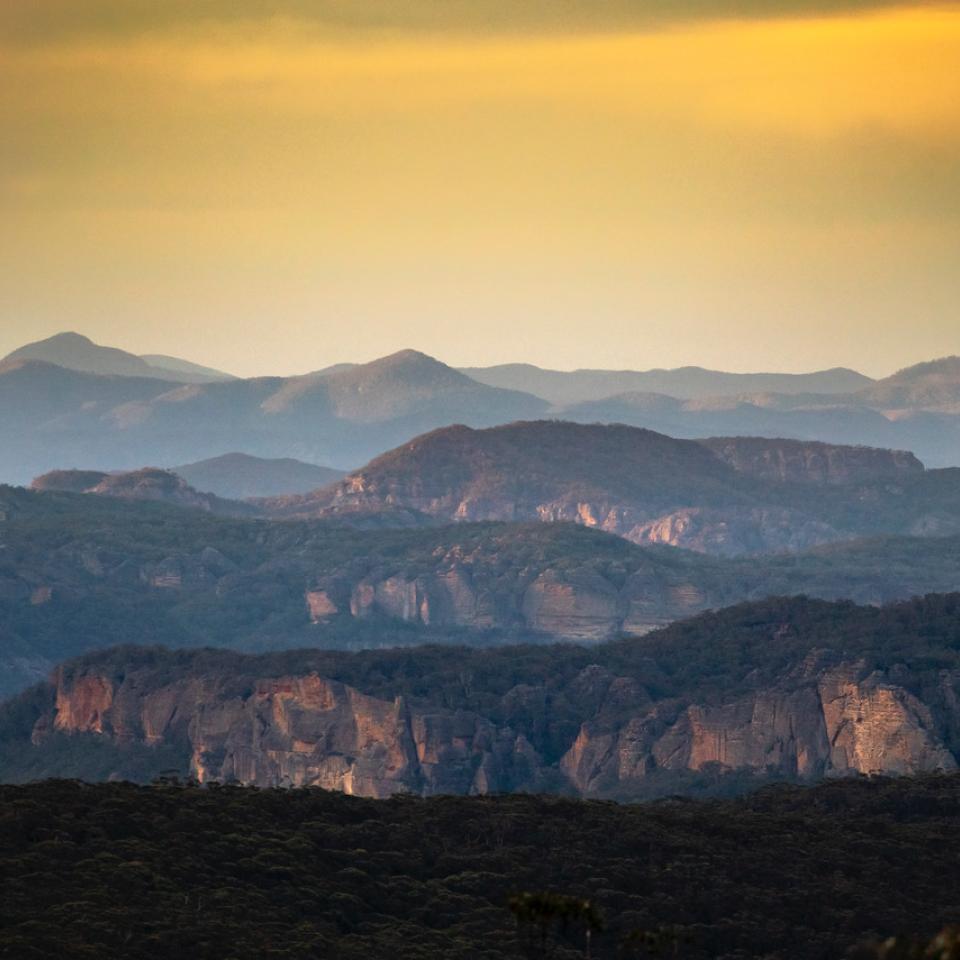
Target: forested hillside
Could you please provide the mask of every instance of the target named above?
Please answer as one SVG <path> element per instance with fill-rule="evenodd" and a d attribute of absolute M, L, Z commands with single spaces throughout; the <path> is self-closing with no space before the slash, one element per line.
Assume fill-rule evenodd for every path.
<path fill-rule="evenodd" d="M 960 593 L 875 608 L 797 598 L 767 600 L 702 615 L 642 637 L 596 645 L 511 646 L 485 649 L 439 646 L 357 652 L 299 650 L 252 656 L 216 650 L 182 651 L 126 646 L 87 655 L 58 668 L 54 677 L 0 707 L 0 780 L 21 781 L 48 776 L 151 779 L 167 768 L 208 781 L 325 786 L 361 795 L 546 792 L 632 800 L 680 792 L 695 795 L 741 792 L 772 780 L 811 780 L 862 773 L 912 774 L 957 768 L 960 751 Z"/>
<path fill-rule="evenodd" d="M 778 787 L 735 802 L 670 802 L 633 806 L 532 797 L 363 800 L 317 790 L 267 790 L 54 782 L 0 789 L 0 957 L 59 960 L 191 957 L 197 960 L 330 960 L 498 960 L 549 956 L 571 960 L 586 956 L 585 932 L 576 912 L 564 926 L 549 909 L 514 916 L 509 903 L 514 894 L 550 892 L 588 902 L 597 925 L 591 944 L 593 960 L 663 955 L 700 960 L 837 960 L 854 944 L 900 932 L 930 935 L 960 915 L 960 776 L 895 781 L 880 779 L 825 784 L 812 790 Z"/>
<path fill-rule="evenodd" d="M 459 524 L 443 527 L 355 530 L 324 521 L 272 522 L 220 517 L 158 503 L 0 487 L 0 665 L 0 697 L 45 676 L 55 663 L 88 651 L 125 643 L 228 647 L 251 651 L 304 647 L 360 649 L 425 642 L 482 644 L 570 639 L 594 642 L 626 634 L 639 634 L 701 611 L 768 596 L 799 594 L 877 604 L 960 588 L 960 550 L 957 538 L 892 538 L 827 546 L 800 555 L 726 560 L 662 546 L 642 548 L 617 537 L 572 524 Z"/>

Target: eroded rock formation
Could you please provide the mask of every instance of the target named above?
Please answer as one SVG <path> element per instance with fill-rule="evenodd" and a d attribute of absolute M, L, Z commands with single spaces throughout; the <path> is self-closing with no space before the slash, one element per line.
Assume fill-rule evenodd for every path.
<path fill-rule="evenodd" d="M 652 562 L 630 572 L 618 582 L 601 574 L 591 563 L 529 564 L 494 576 L 486 557 L 467 553 L 456 547 L 433 557 L 433 568 L 417 575 L 393 572 L 389 569 L 375 570 L 355 578 L 342 574 L 321 577 L 304 592 L 304 601 L 312 623 L 325 624 L 340 616 L 361 619 L 387 617 L 427 626 L 512 630 L 582 641 L 600 641 L 624 634 L 636 636 L 724 601 L 723 592 L 692 580 L 688 572 Z"/>
<path fill-rule="evenodd" d="M 722 437 L 700 441 L 739 473 L 779 482 L 824 485 L 834 485 L 903 479 L 919 475 L 924 471 L 923 465 L 911 452 L 867 447 L 830 444 L 815 441 L 750 437 Z"/>
<path fill-rule="evenodd" d="M 483 793 L 524 789 L 562 789 L 586 796 L 627 798 L 641 792 L 645 778 L 714 769 L 810 779 L 857 774 L 912 774 L 957 768 L 952 735 L 960 723 L 957 695 L 960 673 L 944 671 L 932 702 L 925 702 L 895 678 L 898 670 L 873 670 L 863 661 L 837 661 L 834 656 L 815 652 L 772 682 L 727 698 L 655 699 L 637 676 L 618 676 L 598 664 L 580 669 L 562 692 L 565 703 L 575 704 L 581 719 L 577 729 L 556 715 L 547 688 L 523 683 L 510 689 L 483 713 L 466 707 L 413 705 L 400 696 L 385 699 L 312 672 L 262 677 L 244 683 L 226 673 L 171 675 L 168 669 L 139 668 L 114 677 L 94 666 L 59 669 L 51 709 L 34 724 L 32 742 L 40 749 L 52 734 L 88 734 L 124 745 L 180 744 L 195 778 L 268 785 L 313 785 L 376 798 L 395 794 Z"/>

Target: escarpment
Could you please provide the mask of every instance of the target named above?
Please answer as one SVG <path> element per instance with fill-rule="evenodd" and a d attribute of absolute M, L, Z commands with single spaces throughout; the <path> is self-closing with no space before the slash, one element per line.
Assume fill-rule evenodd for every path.
<path fill-rule="evenodd" d="M 375 568 L 357 577 L 339 573 L 316 578 L 303 595 L 312 622 L 319 626 L 347 619 L 364 622 L 387 618 L 433 628 L 495 629 L 581 641 L 602 641 L 622 634 L 638 635 L 725 601 L 723 584 L 693 577 L 688 569 L 660 563 L 657 556 L 638 555 L 639 563 L 628 563 L 606 572 L 595 563 L 527 564 L 508 572 L 507 563 L 491 569 L 493 558 L 457 547 L 434 556 L 431 568 L 420 573 L 396 571 L 390 566 Z"/>
<path fill-rule="evenodd" d="M 14 714 L 24 740 L 21 753 L 0 772 L 9 777 L 20 761 L 35 771 L 47 756 L 55 774 L 59 756 L 106 748 L 117 776 L 131 776 L 130 755 L 148 768 L 151 751 L 166 764 L 173 749 L 181 771 L 203 781 L 233 781 L 261 785 L 314 785 L 367 796 L 547 790 L 626 800 L 685 789 L 698 778 L 812 779 L 863 774 L 899 775 L 954 770 L 960 751 L 960 662 L 951 645 L 960 621 L 960 594 L 876 610 L 800 599 L 748 605 L 686 621 L 643 638 L 588 647 L 565 646 L 311 654 L 307 652 L 246 657 L 237 654 L 118 650 L 66 665 L 28 701 L 35 706 L 0 715 L 0 733 L 10 740 Z"/>
<path fill-rule="evenodd" d="M 135 671 L 118 681 L 92 668 L 75 673 L 63 668 L 56 673 L 54 709 L 36 721 L 30 737 L 34 748 L 42 748 L 54 734 L 89 735 L 109 739 L 122 748 L 135 743 L 150 747 L 166 741 L 183 745 L 185 766 L 198 781 L 235 781 L 263 786 L 317 786 L 363 796 L 384 797 L 400 792 L 428 795 L 500 792 L 535 783 L 543 761 L 522 734 L 468 710 L 412 710 L 400 696 L 390 700 L 365 695 L 353 687 L 313 674 L 255 678 L 244 690 L 228 677 L 213 674 L 161 682 L 152 671 Z"/>
<path fill-rule="evenodd" d="M 654 705 L 620 723 L 609 722 L 601 710 L 598 717 L 583 724 L 576 740 L 559 765 L 581 795 L 629 797 L 631 788 L 658 771 L 678 774 L 711 768 L 760 772 L 807 780 L 856 774 L 900 775 L 955 770 L 958 760 L 949 747 L 949 726 L 960 720 L 954 701 L 960 680 L 960 671 L 943 677 L 943 699 L 936 702 L 936 709 L 945 708 L 946 723 L 935 721 L 932 709 L 881 671 L 872 671 L 862 662 L 847 662 L 809 666 L 771 686 L 724 703 L 691 703 L 678 709 L 673 705 Z"/>
<path fill-rule="evenodd" d="M 699 441 L 738 472 L 776 482 L 827 485 L 837 485 L 908 479 L 924 472 L 923 464 L 911 452 L 808 441 L 751 437 L 720 437 Z"/>
<path fill-rule="evenodd" d="M 468 794 L 557 787 L 586 796 L 627 798 L 643 791 L 644 781 L 657 775 L 686 774 L 709 768 L 806 779 L 857 774 L 912 774 L 957 768 L 947 729 L 933 714 L 946 708 L 948 724 L 960 722 L 948 704 L 960 688 L 960 671 L 943 677 L 945 699 L 930 707 L 881 671 L 869 671 L 863 663 L 847 662 L 789 677 L 725 703 L 656 701 L 634 678 L 601 673 L 593 664 L 578 672 L 573 683 L 599 682 L 605 688 L 597 705 L 558 758 L 535 746 L 537 724 L 511 701 L 536 701 L 542 710 L 540 721 L 549 726 L 554 718 L 536 688 L 510 688 L 487 717 L 468 709 L 416 709 L 399 696 L 389 701 L 313 673 L 256 679 L 247 691 L 232 690 L 229 680 L 215 675 L 157 685 L 156 677 L 135 674 L 118 682 L 93 670 L 58 673 L 53 712 L 37 721 L 31 738 L 41 748 L 52 732 L 109 738 L 121 746 L 135 741 L 150 746 L 166 741 L 188 744 L 188 772 L 201 781 L 217 780 L 259 785 L 310 785 L 378 798 L 400 792 L 427 795 L 446 793 Z"/>

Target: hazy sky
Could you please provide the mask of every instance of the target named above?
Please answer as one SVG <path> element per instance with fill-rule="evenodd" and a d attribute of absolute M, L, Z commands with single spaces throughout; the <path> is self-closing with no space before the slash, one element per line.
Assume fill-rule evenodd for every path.
<path fill-rule="evenodd" d="M 136 352 L 172 353 L 241 373 L 293 373 L 415 346 L 458 365 L 526 360 L 548 366 L 650 367 L 695 364 L 732 369 L 799 370 L 844 364 L 875 374 L 960 349 L 960 5 L 779 0 L 0 0 L 0 355 L 23 342 L 70 328 Z"/>

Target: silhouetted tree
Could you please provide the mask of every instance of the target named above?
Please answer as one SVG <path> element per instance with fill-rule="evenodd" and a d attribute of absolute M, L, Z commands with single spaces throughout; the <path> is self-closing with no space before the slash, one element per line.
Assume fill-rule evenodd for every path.
<path fill-rule="evenodd" d="M 590 958 L 592 933 L 602 930 L 602 921 L 598 911 L 589 900 L 550 892 L 525 892 L 510 898 L 509 906 L 521 930 L 528 931 L 524 938 L 531 956 L 545 958 L 553 956 L 557 945 L 551 941 L 551 932 L 556 928 L 564 936 L 571 927 L 581 928 L 584 933 L 585 946 L 584 955 Z"/>

